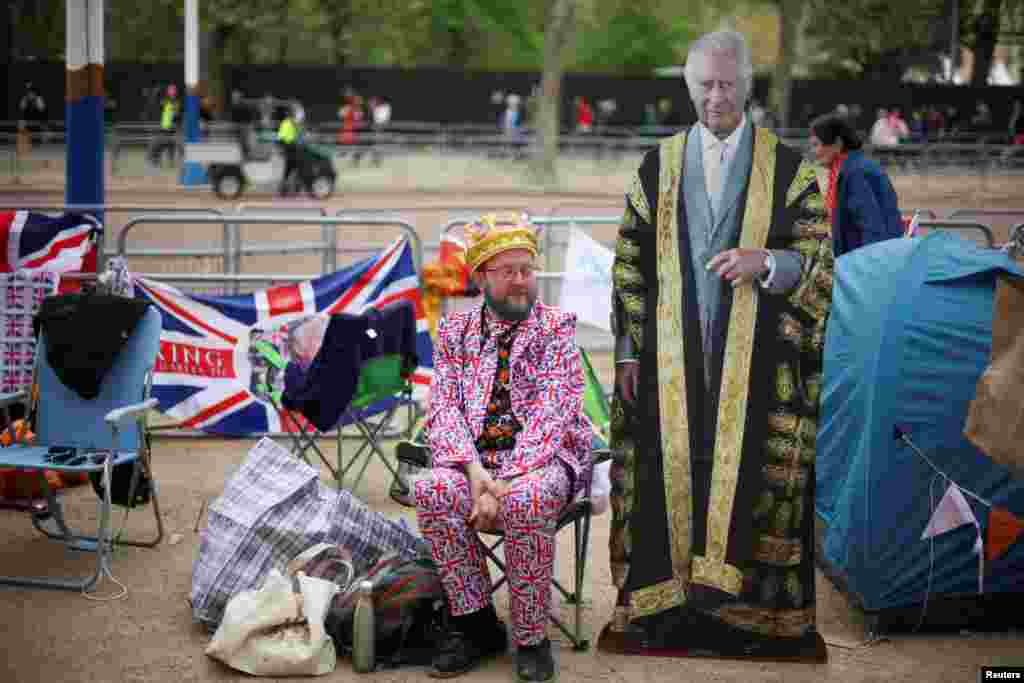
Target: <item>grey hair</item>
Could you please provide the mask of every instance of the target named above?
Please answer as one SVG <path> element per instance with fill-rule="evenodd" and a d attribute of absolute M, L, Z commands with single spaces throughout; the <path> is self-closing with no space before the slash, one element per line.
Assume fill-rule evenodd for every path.
<path fill-rule="evenodd" d="M 684 70 L 684 78 L 691 95 L 697 92 L 697 79 L 695 57 L 713 52 L 719 52 L 735 56 L 738 66 L 739 81 L 738 86 L 742 94 L 741 102 L 746 102 L 752 92 L 753 78 L 752 54 L 743 34 L 733 30 L 720 30 L 703 35 L 690 45 Z"/>

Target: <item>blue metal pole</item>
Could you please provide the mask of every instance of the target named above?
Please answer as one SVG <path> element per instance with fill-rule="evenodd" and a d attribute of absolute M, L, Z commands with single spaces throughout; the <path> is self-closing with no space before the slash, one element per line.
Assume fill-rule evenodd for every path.
<path fill-rule="evenodd" d="M 188 87 L 184 103 L 184 142 L 189 143 L 200 142 L 201 136 L 200 121 L 199 117 L 200 97 L 194 93 L 193 87 Z M 196 162 L 190 161 L 186 159 L 183 163 L 180 182 L 186 186 L 204 185 L 208 182 L 206 171 L 204 166 Z"/>
<path fill-rule="evenodd" d="M 66 3 L 66 48 L 66 179 L 65 200 L 67 204 L 88 204 L 103 205 L 105 200 L 104 138 L 104 19 L 103 0 L 80 0 Z M 92 212 L 102 224 L 103 211 Z"/>
<path fill-rule="evenodd" d="M 185 0 L 185 78 L 186 90 L 184 106 L 184 140 L 186 144 L 200 142 L 201 136 L 199 119 L 200 99 L 198 94 L 199 76 L 199 25 L 198 0 Z M 205 185 L 208 181 L 205 167 L 196 162 L 188 161 L 188 153 L 182 167 L 180 182 L 183 186 Z"/>

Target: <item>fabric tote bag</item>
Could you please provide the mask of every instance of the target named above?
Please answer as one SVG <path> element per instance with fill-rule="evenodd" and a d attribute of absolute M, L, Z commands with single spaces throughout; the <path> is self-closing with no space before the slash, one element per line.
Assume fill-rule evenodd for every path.
<path fill-rule="evenodd" d="M 271 439 L 264 438 L 253 447 L 240 467 L 228 480 L 222 493 L 209 507 L 206 525 L 201 533 L 198 555 L 194 563 L 190 600 L 194 618 L 212 630 L 220 624 L 227 601 L 238 593 L 260 587 L 272 568 L 284 573 L 289 562 L 314 545 L 324 543 L 345 547 L 351 554 L 355 571 L 362 573 L 390 551 L 414 559 L 425 542 L 403 524 L 372 511 L 348 492 L 333 490 L 320 483 L 318 470 L 301 461 Z"/>

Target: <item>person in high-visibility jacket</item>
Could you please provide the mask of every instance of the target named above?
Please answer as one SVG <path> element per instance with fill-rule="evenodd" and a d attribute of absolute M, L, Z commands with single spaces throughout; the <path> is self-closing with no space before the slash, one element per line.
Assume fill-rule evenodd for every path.
<path fill-rule="evenodd" d="M 155 139 L 150 152 L 150 159 L 153 164 L 160 166 L 165 149 L 167 151 L 173 164 L 176 158 L 177 144 L 176 130 L 179 108 L 176 86 L 172 84 L 166 89 L 166 95 L 161 104 L 159 125 L 160 129 Z"/>
<path fill-rule="evenodd" d="M 277 142 L 281 147 L 285 160 L 285 167 L 279 188 L 279 195 L 286 196 L 289 191 L 289 184 L 292 174 L 299 171 L 299 157 L 300 151 L 299 147 L 300 127 L 303 118 L 301 110 L 295 111 L 290 109 L 280 123 L 277 134 Z"/>

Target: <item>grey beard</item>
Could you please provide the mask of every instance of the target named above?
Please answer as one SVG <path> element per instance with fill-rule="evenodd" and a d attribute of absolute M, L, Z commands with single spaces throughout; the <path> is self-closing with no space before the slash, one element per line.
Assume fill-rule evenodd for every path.
<path fill-rule="evenodd" d="M 491 311 L 501 319 L 514 322 L 523 321 L 528 317 L 531 311 L 535 300 L 535 296 L 528 296 L 528 300 L 525 305 L 513 304 L 506 301 L 497 301 L 492 296 L 489 287 L 484 287 L 484 294 L 485 303 Z"/>

